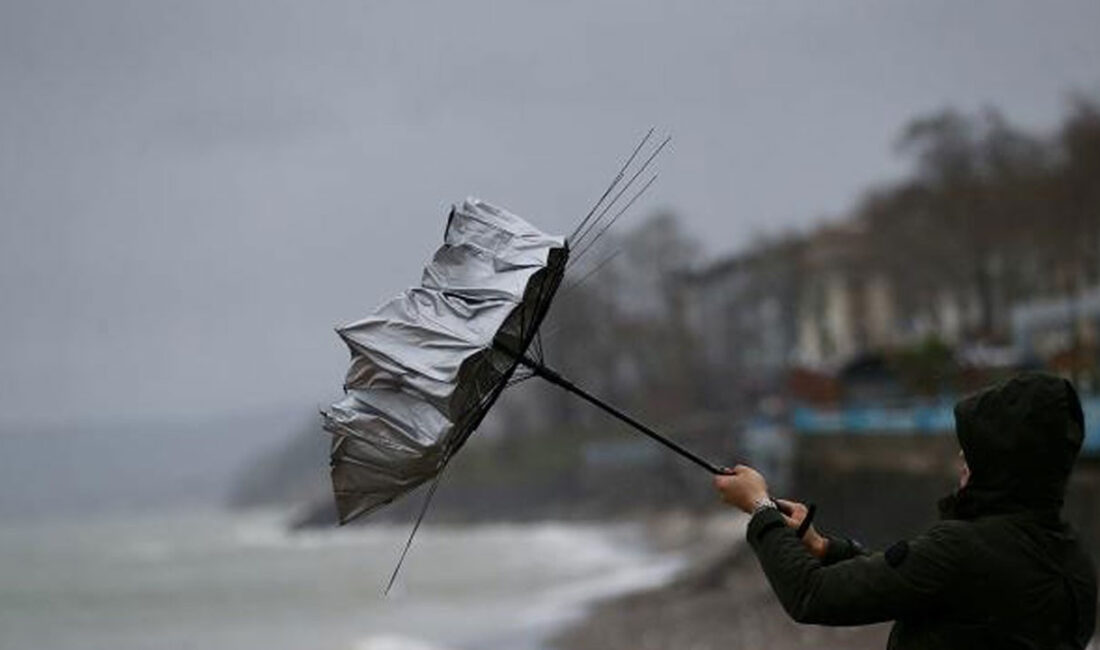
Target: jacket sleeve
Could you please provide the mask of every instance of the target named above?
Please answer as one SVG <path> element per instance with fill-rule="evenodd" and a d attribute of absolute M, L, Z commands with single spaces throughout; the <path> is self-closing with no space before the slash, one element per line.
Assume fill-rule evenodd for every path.
<path fill-rule="evenodd" d="M 821 559 L 822 565 L 827 566 L 856 557 L 868 554 L 862 545 L 852 539 L 829 535 L 827 535 L 828 544 L 825 556 Z"/>
<path fill-rule="evenodd" d="M 966 544 L 957 522 L 943 522 L 912 541 L 898 543 L 887 552 L 864 555 L 854 552 L 852 557 L 828 565 L 813 557 L 775 509 L 766 509 L 754 515 L 748 527 L 748 541 L 756 553 L 768 580 L 788 614 L 798 622 L 831 625 L 859 625 L 898 619 L 920 613 L 934 605 L 939 595 L 948 588 L 966 562 Z"/>

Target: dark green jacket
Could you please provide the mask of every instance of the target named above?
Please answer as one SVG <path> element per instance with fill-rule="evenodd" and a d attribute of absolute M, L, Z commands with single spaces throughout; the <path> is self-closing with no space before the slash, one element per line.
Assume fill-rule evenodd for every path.
<path fill-rule="evenodd" d="M 1028 373 L 960 402 L 956 409 L 956 430 L 972 473 L 969 484 L 941 503 L 943 520 L 919 537 L 896 544 L 883 553 L 866 554 L 856 543 L 833 537 L 823 561 L 812 557 L 775 509 L 757 512 L 748 526 L 748 539 L 784 608 L 798 622 L 831 625 L 856 625 L 895 620 L 888 648 L 1047 649 L 1085 648 L 1095 629 L 1097 591 L 1095 570 L 1070 527 L 1058 519 L 1066 482 L 1083 437 L 1083 418 L 1077 396 L 1069 382 L 1047 375 Z"/>

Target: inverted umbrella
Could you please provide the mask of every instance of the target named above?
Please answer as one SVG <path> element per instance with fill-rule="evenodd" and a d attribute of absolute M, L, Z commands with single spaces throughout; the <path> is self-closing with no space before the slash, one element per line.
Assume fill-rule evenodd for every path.
<path fill-rule="evenodd" d="M 514 372 L 518 359 L 504 350 L 526 351 L 562 278 L 568 253 L 564 239 L 542 233 L 518 216 L 473 198 L 451 209 L 442 245 L 424 271 L 421 283 L 389 301 L 369 317 L 336 330 L 351 350 L 352 360 L 345 382 L 346 397 L 323 413 L 325 428 L 332 434 L 331 475 L 341 524 L 377 508 L 436 476 L 477 427 Z"/>
<path fill-rule="evenodd" d="M 337 329 L 353 356 L 344 385 L 346 396 L 323 413 L 325 428 L 332 434 L 331 477 L 341 524 L 380 507 L 435 477 L 469 438 L 519 366 L 591 402 L 711 472 L 724 471 L 583 390 L 527 354 L 564 273 L 569 251 L 564 238 L 545 234 L 513 213 L 472 198 L 452 208 L 442 245 L 425 269 L 421 283 L 382 305 L 372 316 Z"/>

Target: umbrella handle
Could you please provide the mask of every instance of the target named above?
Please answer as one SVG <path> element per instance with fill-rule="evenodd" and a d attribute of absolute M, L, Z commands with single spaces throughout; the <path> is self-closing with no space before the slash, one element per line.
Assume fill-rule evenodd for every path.
<path fill-rule="evenodd" d="M 806 515 L 796 532 L 797 537 L 800 539 L 804 538 L 812 524 L 816 513 L 817 507 L 815 503 L 810 503 Z"/>
<path fill-rule="evenodd" d="M 642 423 L 631 416 L 580 388 L 555 371 L 525 355 L 517 354 L 497 343 L 496 348 L 513 357 L 520 364 L 531 370 L 534 374 L 559 387 L 578 396 L 661 444 L 669 449 L 713 474 L 732 474 L 732 469 L 717 465 L 701 457 Z"/>

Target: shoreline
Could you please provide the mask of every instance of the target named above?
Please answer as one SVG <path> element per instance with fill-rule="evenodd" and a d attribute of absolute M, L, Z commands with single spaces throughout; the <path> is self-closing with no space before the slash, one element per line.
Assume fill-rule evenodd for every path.
<path fill-rule="evenodd" d="M 848 628 L 796 624 L 788 617 L 773 594 L 749 546 L 743 540 L 748 518 L 739 514 L 657 526 L 656 534 L 672 544 L 671 553 L 678 543 L 686 559 L 686 567 L 665 584 L 590 603 L 584 616 L 547 638 L 546 647 L 555 650 L 606 650 L 612 648 L 650 649 L 687 648 L 694 650 L 760 650 L 806 650 L 836 647 L 851 650 L 878 650 L 886 646 L 890 623 Z M 699 534 L 695 540 L 685 540 L 684 533 L 693 529 Z"/>

